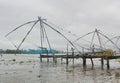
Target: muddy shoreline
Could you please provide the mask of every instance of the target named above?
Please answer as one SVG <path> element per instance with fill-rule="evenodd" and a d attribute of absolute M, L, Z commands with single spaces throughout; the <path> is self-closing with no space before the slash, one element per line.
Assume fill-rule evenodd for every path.
<path fill-rule="evenodd" d="M 114 60 L 110 61 L 111 67 L 111 69 L 109 70 L 106 69 L 106 64 L 103 71 L 101 68 L 99 59 L 95 60 L 97 59 L 94 60 L 95 66 L 92 70 L 91 65 L 91 64 L 89 60 L 87 62 L 87 67 L 85 70 L 82 66 L 82 61 L 78 59 L 75 61 L 74 66 L 71 61 L 70 63 L 67 67 L 64 59 L 62 63 L 60 62 L 62 61 L 58 60 L 58 63 L 53 63 L 52 58 L 49 63 L 48 63 L 46 59 L 45 58 L 41 64 L 38 57 L 40 56 L 38 55 L 27 55 L 29 54 L 24 55 L 22 54 L 18 55 L 8 54 L 4 54 L 2 58 L 0 58 L 0 83 L 120 83 L 120 63 L 116 60 Z"/>

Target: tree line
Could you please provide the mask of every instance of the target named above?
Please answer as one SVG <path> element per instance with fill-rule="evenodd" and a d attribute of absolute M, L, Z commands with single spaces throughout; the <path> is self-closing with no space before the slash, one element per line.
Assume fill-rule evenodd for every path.
<path fill-rule="evenodd" d="M 21 54 L 22 52 L 22 50 L 16 50 L 8 49 L 4 50 L 0 49 L 0 53 L 3 54 Z"/>

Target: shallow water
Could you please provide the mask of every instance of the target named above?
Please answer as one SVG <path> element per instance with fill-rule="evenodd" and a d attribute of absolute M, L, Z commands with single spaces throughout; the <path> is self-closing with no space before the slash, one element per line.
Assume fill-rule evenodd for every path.
<path fill-rule="evenodd" d="M 39 60 L 39 55 L 8 55 L 4 54 L 2 58 L 0 58 L 0 83 L 120 83 L 120 65 L 118 61 L 116 60 L 111 60 L 110 63 L 110 70 L 108 70 L 106 69 L 106 65 L 104 65 L 104 70 L 101 69 L 100 61 L 99 59 L 95 59 L 94 61 L 95 65 L 93 69 L 91 66 L 90 60 L 87 60 L 87 67 L 85 70 L 82 66 L 82 60 L 80 59 L 76 59 L 74 64 L 73 65 L 72 60 L 68 61 L 70 62 L 68 66 L 66 66 L 65 61 L 64 59 L 62 63 L 61 62 L 60 58 L 57 63 L 53 63 L 52 58 L 48 63 L 46 59 L 43 59 L 43 60 L 42 64 Z"/>

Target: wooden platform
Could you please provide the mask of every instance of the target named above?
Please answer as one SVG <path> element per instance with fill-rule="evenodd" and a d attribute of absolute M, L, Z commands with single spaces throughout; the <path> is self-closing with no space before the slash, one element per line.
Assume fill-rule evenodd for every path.
<path fill-rule="evenodd" d="M 41 55 L 42 58 L 54 58 L 52 57 L 59 58 L 105 58 L 112 59 L 116 59 L 120 58 L 120 55 L 112 56 L 100 56 L 88 55 L 82 55 L 78 56 L 66 55 Z"/>
<path fill-rule="evenodd" d="M 88 55 L 78 55 L 80 56 L 76 55 L 76 56 L 71 55 L 59 54 L 61 55 L 58 54 L 56 55 L 42 55 L 41 54 L 40 59 L 42 63 L 42 58 L 47 58 L 48 63 L 49 62 L 49 58 L 53 58 L 53 61 L 56 62 L 57 62 L 57 58 L 61 58 L 61 60 L 64 59 L 66 59 L 66 64 L 68 65 L 69 64 L 68 61 L 69 59 L 73 59 L 73 63 L 74 63 L 75 59 L 74 61 L 75 58 L 79 58 L 83 59 L 83 67 L 86 67 L 86 59 L 91 59 L 92 66 L 93 68 L 94 64 L 92 59 L 95 58 L 101 58 L 101 67 L 103 70 L 104 60 L 108 61 L 107 62 L 107 69 L 111 68 L 110 67 L 109 60 L 112 59 L 119 59 L 120 57 L 120 55 L 112 56 L 102 56 Z"/>

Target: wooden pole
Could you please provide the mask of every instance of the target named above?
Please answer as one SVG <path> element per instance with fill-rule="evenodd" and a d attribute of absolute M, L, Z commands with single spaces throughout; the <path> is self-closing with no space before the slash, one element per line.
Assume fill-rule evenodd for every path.
<path fill-rule="evenodd" d="M 87 58 L 83 57 L 83 66 L 85 69 L 86 65 L 86 59 Z"/>
<path fill-rule="evenodd" d="M 103 69 L 104 64 L 103 57 L 101 59 L 101 68 L 103 71 L 104 67 Z"/>
<path fill-rule="evenodd" d="M 62 56 L 61 59 L 61 65 L 63 61 L 63 60 Z"/>
<path fill-rule="evenodd" d="M 71 48 L 72 52 L 73 62 L 74 65 L 74 50 L 75 49 Z"/>
<path fill-rule="evenodd" d="M 68 65 L 69 64 L 68 59 L 68 43 L 67 45 L 67 54 L 66 61 L 66 65 Z"/>
<path fill-rule="evenodd" d="M 68 53 L 66 59 L 66 64 L 68 65 L 69 64 L 68 59 Z"/>
<path fill-rule="evenodd" d="M 55 63 L 57 63 L 57 57 L 55 57 Z"/>
<path fill-rule="evenodd" d="M 110 69 L 109 60 L 108 56 L 107 59 L 107 69 Z"/>
<path fill-rule="evenodd" d="M 92 67 L 93 69 L 94 65 L 92 58 L 89 59 L 91 59 Z"/>
<path fill-rule="evenodd" d="M 55 55 L 53 53 L 53 62 L 55 62 Z"/>
<path fill-rule="evenodd" d="M 42 62 L 42 56 L 40 52 L 40 62 Z"/>
<path fill-rule="evenodd" d="M 41 45 L 40 43 L 41 49 L 42 52 L 43 48 L 42 49 L 43 45 L 43 36 L 42 32 L 43 34 L 42 30 L 43 32 L 42 27 L 43 29 L 42 21 L 41 17 L 38 17 L 38 19 L 40 23 L 40 37 Z M 40 60 L 42 63 L 42 57 L 40 52 Z"/>
<path fill-rule="evenodd" d="M 93 55 L 95 55 L 95 48 L 93 44 L 92 49 Z M 94 65 L 92 58 L 92 56 L 90 59 L 92 64 L 92 69 Z M 94 40 L 94 35 L 93 38 Z M 94 32 L 94 34 L 95 34 L 95 33 Z M 93 40 L 92 39 L 92 41 L 93 41 Z M 92 44 L 92 43 L 91 42 L 91 44 Z M 91 55 L 90 54 L 90 56 L 91 56 Z"/>
<path fill-rule="evenodd" d="M 46 48 L 47 52 L 47 62 L 49 62 L 48 50 Z"/>

